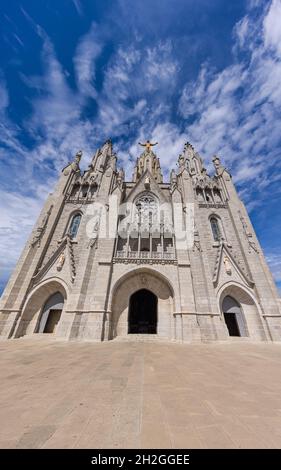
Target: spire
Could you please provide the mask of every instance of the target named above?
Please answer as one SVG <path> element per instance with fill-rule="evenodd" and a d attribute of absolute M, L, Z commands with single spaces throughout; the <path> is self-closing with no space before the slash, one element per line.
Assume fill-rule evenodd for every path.
<path fill-rule="evenodd" d="M 163 182 L 163 177 L 161 171 L 160 162 L 155 153 L 151 149 L 151 147 L 157 145 L 157 143 L 151 143 L 148 139 L 144 144 L 140 143 L 138 144 L 146 148 L 143 152 L 138 158 L 134 169 L 133 176 L 133 182 L 137 182 L 145 172 L 147 169 L 154 178 L 156 182 L 160 183 Z"/>
<path fill-rule="evenodd" d="M 199 153 L 195 151 L 194 147 L 188 142 L 186 142 L 184 146 L 184 148 L 183 153 L 179 156 L 178 160 L 178 164 L 180 171 L 186 168 L 188 169 L 191 175 L 194 174 L 201 174 L 204 169 L 202 158 L 200 157 Z"/>
<path fill-rule="evenodd" d="M 222 172 L 225 168 L 221 163 L 220 158 L 216 155 L 214 155 L 213 159 L 212 159 L 215 170 L 218 175 L 222 173 Z"/>
<path fill-rule="evenodd" d="M 112 143 L 110 139 L 103 144 L 101 148 L 98 149 L 95 153 L 92 158 L 92 161 L 90 166 L 92 170 L 102 170 L 107 166 L 108 162 L 109 159 L 113 156 L 112 147 Z"/>

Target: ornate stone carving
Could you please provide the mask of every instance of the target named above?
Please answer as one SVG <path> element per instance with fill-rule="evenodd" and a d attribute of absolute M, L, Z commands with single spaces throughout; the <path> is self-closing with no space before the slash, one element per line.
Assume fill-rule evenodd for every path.
<path fill-rule="evenodd" d="M 58 260 L 56 267 L 59 272 L 62 268 L 64 264 L 65 260 L 65 254 L 66 253 L 62 252 L 59 257 Z"/>
<path fill-rule="evenodd" d="M 248 241 L 249 249 L 249 253 L 253 250 L 257 253 L 259 253 L 259 251 L 254 240 L 253 241 L 253 236 L 251 232 L 249 230 L 246 222 L 245 219 L 242 214 L 241 211 L 238 211 L 241 222 L 246 240 Z"/>
<path fill-rule="evenodd" d="M 122 168 L 118 171 L 117 176 L 117 183 L 120 187 L 121 186 L 124 180 L 124 176 L 125 176 L 123 168 Z"/>
<path fill-rule="evenodd" d="M 145 274 L 141 274 L 140 279 L 141 284 L 146 285 L 147 285 L 148 282 L 147 277 Z"/>
<path fill-rule="evenodd" d="M 79 164 L 83 154 L 81 150 L 79 150 L 76 154 L 74 160 L 75 163 Z"/>
<path fill-rule="evenodd" d="M 71 165 L 71 168 L 75 171 L 79 170 L 79 164 L 82 157 L 82 152 L 81 150 L 77 152 Z M 70 171 L 70 167 L 68 165 L 64 171 L 64 175 L 68 175 Z"/>
<path fill-rule="evenodd" d="M 226 273 L 230 275 L 232 273 L 230 260 L 229 259 L 226 255 L 223 260 Z"/>
<path fill-rule="evenodd" d="M 52 211 L 53 207 L 53 205 L 50 206 L 50 207 L 43 218 L 40 226 L 38 228 L 37 226 L 36 232 L 32 240 L 31 245 L 34 246 L 37 244 L 37 247 L 41 247 L 40 246 L 41 239 L 46 229 L 50 215 Z"/>
<path fill-rule="evenodd" d="M 175 171 L 174 168 L 171 172 L 170 177 L 170 181 L 172 187 L 173 185 L 173 187 L 177 185 L 177 176 Z"/>
<path fill-rule="evenodd" d="M 199 234 L 198 230 L 195 230 L 194 233 L 194 237 L 193 252 L 195 251 L 196 248 L 199 252 L 203 252 L 202 251 L 200 240 Z"/>
<path fill-rule="evenodd" d="M 150 188 L 150 180 L 149 176 L 146 176 L 144 183 L 145 188 L 148 189 Z"/>
<path fill-rule="evenodd" d="M 180 154 L 178 160 L 178 166 L 180 171 L 181 171 L 186 168 L 186 159 L 184 155 Z"/>
<path fill-rule="evenodd" d="M 100 218 L 100 214 L 94 224 L 92 235 L 89 241 L 88 248 L 93 248 L 93 247 L 97 248 L 97 244 L 99 232 Z"/>

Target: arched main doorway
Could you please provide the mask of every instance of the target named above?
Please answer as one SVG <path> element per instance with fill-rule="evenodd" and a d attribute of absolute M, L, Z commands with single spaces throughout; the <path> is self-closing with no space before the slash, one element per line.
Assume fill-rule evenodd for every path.
<path fill-rule="evenodd" d="M 51 295 L 44 305 L 41 316 L 37 332 L 40 333 L 54 333 L 58 323 L 60 319 L 63 308 L 64 302 L 64 296 L 59 292 L 54 293 L 56 294 Z"/>
<path fill-rule="evenodd" d="M 157 334 L 157 297 L 150 291 L 146 289 L 141 289 L 131 295 L 129 304 L 128 325 L 128 334 Z"/>
<path fill-rule="evenodd" d="M 112 299 L 110 304 L 111 315 L 109 325 L 109 340 L 118 337 L 126 337 L 131 329 L 131 325 L 136 325 L 135 331 L 144 330 L 143 333 L 150 331 L 153 335 L 153 330 L 159 337 L 166 338 L 170 338 L 173 334 L 172 326 L 173 322 L 172 314 L 174 310 L 174 292 L 172 287 L 168 280 L 160 273 L 150 268 L 138 268 L 124 274 L 115 284 L 112 291 Z M 151 326 L 140 325 L 137 320 L 135 323 L 133 311 L 139 313 L 139 307 L 146 304 L 151 307 L 145 310 L 155 312 L 148 319 L 145 315 L 143 321 L 148 323 Z M 144 297 L 140 291 L 149 292 Z M 143 318 L 141 312 L 139 318 Z"/>
<path fill-rule="evenodd" d="M 246 336 L 246 330 L 244 318 L 243 313 L 241 307 L 235 299 L 228 295 L 224 299 L 222 305 L 222 309 L 225 322 L 230 336 Z"/>

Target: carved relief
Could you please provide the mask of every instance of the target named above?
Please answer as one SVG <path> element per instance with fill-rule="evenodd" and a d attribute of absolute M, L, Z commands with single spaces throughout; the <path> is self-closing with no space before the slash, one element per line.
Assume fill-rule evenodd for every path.
<path fill-rule="evenodd" d="M 249 230 L 246 222 L 245 219 L 242 214 L 241 211 L 238 211 L 241 222 L 246 240 L 248 241 L 249 249 L 249 253 L 253 250 L 257 253 L 259 253 L 259 251 L 254 240 L 253 241 L 253 236 L 251 232 Z"/>
<path fill-rule="evenodd" d="M 41 239 L 46 229 L 49 219 L 51 213 L 53 208 L 53 205 L 50 206 L 50 207 L 43 218 L 40 226 L 38 228 L 37 226 L 36 232 L 31 243 L 32 246 L 35 246 L 37 243 L 37 247 L 41 247 L 40 246 Z"/>
<path fill-rule="evenodd" d="M 145 274 L 141 274 L 140 279 L 141 284 L 146 285 L 147 285 L 148 282 L 147 277 Z"/>
<path fill-rule="evenodd" d="M 223 260 L 226 273 L 230 275 L 232 273 L 230 260 L 229 259 L 226 255 Z"/>
<path fill-rule="evenodd" d="M 64 264 L 65 260 L 65 256 L 64 252 L 62 252 L 59 257 L 58 260 L 56 267 L 59 272 L 62 268 Z"/>
<path fill-rule="evenodd" d="M 194 238 L 193 251 L 194 253 L 196 247 L 197 251 L 202 252 L 202 250 L 200 240 L 199 233 L 196 229 L 194 232 Z"/>
<path fill-rule="evenodd" d="M 172 187 L 173 185 L 173 187 L 177 185 L 177 176 L 175 171 L 174 168 L 171 172 L 170 177 L 170 181 Z"/>
<path fill-rule="evenodd" d="M 99 213 L 98 217 L 94 223 L 92 234 L 92 235 L 89 241 L 88 248 L 93 248 L 93 247 L 97 248 L 97 244 L 99 232 L 100 220 L 100 215 Z"/>

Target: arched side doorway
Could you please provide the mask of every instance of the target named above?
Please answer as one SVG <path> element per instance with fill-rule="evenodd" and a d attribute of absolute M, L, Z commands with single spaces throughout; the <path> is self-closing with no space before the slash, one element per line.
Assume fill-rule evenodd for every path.
<path fill-rule="evenodd" d="M 230 283 L 223 286 L 218 293 L 219 297 L 219 304 L 222 320 L 226 324 L 230 337 L 239 334 L 239 336 L 247 336 L 254 340 L 261 340 L 263 341 L 267 339 L 266 333 L 261 312 L 259 308 L 257 299 L 255 297 L 255 293 L 236 283 Z"/>
<path fill-rule="evenodd" d="M 37 286 L 29 295 L 23 308 L 21 317 L 15 330 L 14 337 L 17 338 L 26 335 L 42 332 L 52 331 L 55 332 L 55 328 L 58 324 L 57 320 L 59 316 L 59 311 L 63 310 L 67 296 L 66 286 L 60 280 L 54 279 L 50 279 Z"/>
<path fill-rule="evenodd" d="M 247 336 L 244 316 L 241 307 L 237 301 L 231 296 L 227 295 L 223 300 L 222 307 L 223 314 L 226 325 L 230 336 Z"/>
<path fill-rule="evenodd" d="M 128 334 L 157 334 L 157 308 L 158 300 L 156 296 L 150 291 L 146 289 L 141 289 L 131 295 L 129 304 L 128 325 Z"/>
<path fill-rule="evenodd" d="M 56 329 L 58 323 L 60 319 L 63 308 L 64 302 L 64 298 L 60 292 L 56 292 L 55 294 L 51 295 L 43 307 L 41 316 L 38 328 L 38 333 L 54 333 Z"/>

